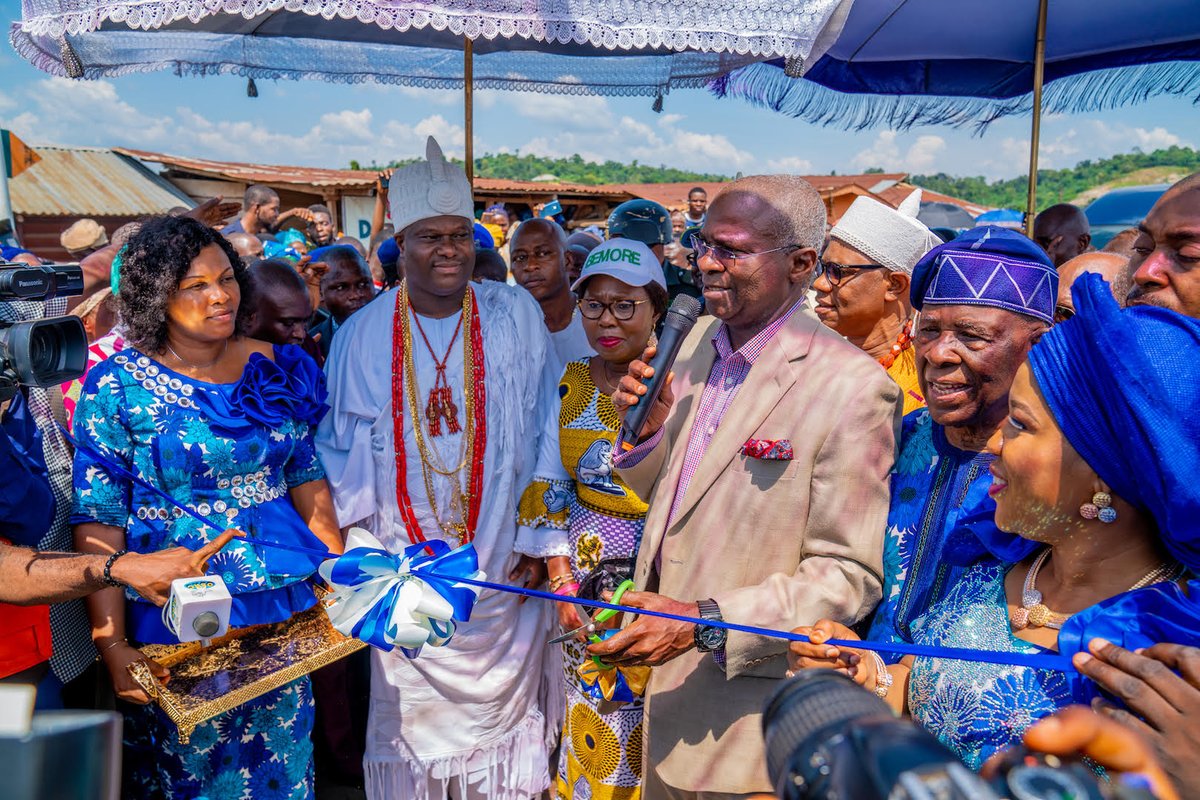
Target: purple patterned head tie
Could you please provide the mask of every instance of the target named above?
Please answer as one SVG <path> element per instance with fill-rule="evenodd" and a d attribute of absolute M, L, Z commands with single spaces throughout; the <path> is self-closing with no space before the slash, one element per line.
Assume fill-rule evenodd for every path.
<path fill-rule="evenodd" d="M 933 278 L 924 295 L 924 304 L 992 306 L 1028 315 L 1052 325 L 1057 292 L 1058 277 L 1055 268 L 1041 263 L 1016 259 L 1011 256 L 977 251 L 945 250 L 938 257 Z"/>

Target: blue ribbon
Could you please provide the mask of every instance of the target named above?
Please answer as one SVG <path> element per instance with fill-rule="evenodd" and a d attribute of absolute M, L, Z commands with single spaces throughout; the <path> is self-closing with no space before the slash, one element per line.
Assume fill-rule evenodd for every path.
<path fill-rule="evenodd" d="M 241 539 L 248 545 L 286 549 L 333 561 L 332 572 L 344 580 L 333 581 L 345 587 L 363 583 L 366 570 L 375 565 L 397 570 L 409 559 L 408 574 L 419 578 L 432 587 L 455 610 L 452 622 L 433 621 L 432 626 L 447 642 L 453 633 L 453 623 L 469 620 L 476 594 L 463 586 L 489 589 L 552 602 L 562 602 L 564 598 L 550 593 L 468 577 L 477 570 L 477 556 L 472 546 L 451 550 L 446 542 L 435 540 L 407 547 L 400 556 L 379 548 L 353 548 L 340 558 L 327 551 L 263 539 Z M 902 643 L 831 639 L 824 643 L 832 646 L 921 657 L 940 658 L 1076 673 L 1069 656 L 1046 651 L 1035 654 L 939 647 Z M 707 620 L 575 597 L 570 601 L 585 607 L 667 619 L 698 625 L 704 625 L 788 641 L 809 642 L 806 635 L 722 621 Z M 387 609 L 394 608 L 400 597 L 402 581 L 390 587 L 374 605 L 372 616 L 353 633 L 355 637 L 390 651 L 394 647 L 386 644 L 388 626 L 383 622 Z M 102 466 L 150 491 L 213 530 L 225 530 L 177 501 L 167 493 L 80 443 L 60 426 L 68 441 Z M 410 648 L 401 648 L 409 655 L 415 654 Z M 427 551 L 430 555 L 419 557 L 420 551 Z"/>
<path fill-rule="evenodd" d="M 453 550 L 441 540 L 411 545 L 398 554 L 388 552 L 366 530 L 355 528 L 348 533 L 348 552 L 321 565 L 320 573 L 335 590 L 324 601 L 331 620 L 339 631 L 386 651 L 398 646 L 408 655 L 415 656 L 422 645 L 443 646 L 451 640 L 457 624 L 469 620 L 478 591 L 463 583 L 463 579 L 477 579 L 486 577 L 478 568 L 478 559 L 473 545 L 467 544 Z"/>

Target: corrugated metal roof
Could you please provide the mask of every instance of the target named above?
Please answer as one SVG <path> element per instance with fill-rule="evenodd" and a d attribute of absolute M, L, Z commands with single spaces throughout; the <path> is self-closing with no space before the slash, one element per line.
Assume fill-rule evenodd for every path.
<path fill-rule="evenodd" d="M 33 148 L 42 159 L 9 182 L 13 209 L 16 214 L 35 216 L 140 216 L 163 212 L 173 207 L 195 205 L 187 197 L 134 161 L 111 150 L 100 148 L 78 148 L 40 145 Z"/>
<path fill-rule="evenodd" d="M 115 148 L 118 152 L 140 160 L 154 162 L 184 172 L 205 176 L 217 177 L 249 184 L 284 184 L 367 189 L 374 185 L 377 173 L 366 170 L 346 170 L 280 165 L 269 165 L 235 162 L 226 162 L 123 148 Z"/>
<path fill-rule="evenodd" d="M 370 170 L 344 170 L 284 165 L 269 165 L 209 160 L 122 148 L 116 148 L 119 152 L 140 160 L 162 164 L 171 169 L 197 175 L 221 178 L 249 184 L 312 186 L 367 190 L 375 185 L 377 172 Z M 561 182 L 527 181 L 476 177 L 474 190 L 478 193 L 496 192 L 507 193 L 516 192 L 542 195 L 559 193 L 573 195 L 602 196 L 623 196 L 629 194 L 619 189 Z"/>

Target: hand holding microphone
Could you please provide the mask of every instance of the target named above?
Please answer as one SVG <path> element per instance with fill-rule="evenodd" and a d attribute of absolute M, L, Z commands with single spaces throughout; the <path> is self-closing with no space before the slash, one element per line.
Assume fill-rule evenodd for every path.
<path fill-rule="evenodd" d="M 673 376 L 670 371 L 682 344 L 698 318 L 701 308 L 698 299 L 686 295 L 680 295 L 675 298 L 667 312 L 658 347 L 647 347 L 641 360 L 635 360 L 630 364 L 627 375 L 621 378 L 612 400 L 623 420 L 618 446 L 628 450 L 639 441 L 656 433 L 665 423 L 674 399 L 670 386 Z"/>

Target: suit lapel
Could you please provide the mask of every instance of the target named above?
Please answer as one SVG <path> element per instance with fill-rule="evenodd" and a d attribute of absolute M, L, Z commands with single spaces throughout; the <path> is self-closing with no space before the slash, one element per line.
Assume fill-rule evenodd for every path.
<path fill-rule="evenodd" d="M 753 366 L 731 405 L 724 415 L 689 484 L 675 519 L 677 525 L 712 486 L 741 450 L 742 446 L 762 424 L 796 382 L 797 374 L 791 363 L 805 355 L 819 322 L 808 314 L 806 306 L 796 310 L 788 321 L 769 342 Z M 692 431 L 690 419 L 683 437 Z M 681 455 L 672 458 L 681 465 L 683 460 Z M 686 447 L 685 439 L 678 446 Z"/>
<path fill-rule="evenodd" d="M 692 427 L 708 375 L 715 360 L 715 350 L 710 340 L 718 325 L 712 323 L 696 342 L 692 353 L 687 359 L 685 369 L 678 369 L 673 386 L 676 392 L 676 407 L 681 408 L 686 401 L 688 408 L 680 423 L 670 419 L 664 433 L 672 445 L 665 475 L 659 480 L 649 501 L 649 511 L 644 530 L 644 538 L 639 550 L 639 564 L 645 559 L 647 567 L 657 555 L 667 524 L 682 469 L 683 454 L 687 446 L 687 436 Z M 681 379 L 686 368 L 686 386 Z"/>

